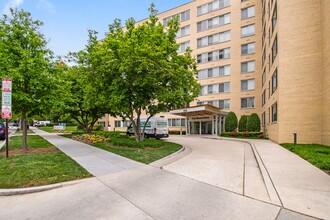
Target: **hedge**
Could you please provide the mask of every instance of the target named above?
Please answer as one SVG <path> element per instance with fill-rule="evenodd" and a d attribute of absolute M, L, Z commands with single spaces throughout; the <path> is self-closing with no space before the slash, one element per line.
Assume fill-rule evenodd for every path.
<path fill-rule="evenodd" d="M 242 115 L 239 121 L 239 127 L 238 125 L 239 129 L 239 132 L 242 132 L 247 131 L 247 125 L 248 117 L 250 117 L 246 115 Z"/>
<path fill-rule="evenodd" d="M 248 131 L 243 132 L 239 132 L 233 131 L 235 132 L 222 132 L 221 135 L 223 137 L 228 137 L 245 138 L 262 138 L 262 139 L 264 138 L 263 133 L 264 132 L 246 132 Z"/>
<path fill-rule="evenodd" d="M 258 115 L 259 114 L 254 113 L 250 115 L 247 121 L 247 131 L 252 132 L 259 132 L 260 130 L 260 119 Z"/>
<path fill-rule="evenodd" d="M 237 117 L 235 113 L 231 111 L 231 113 L 230 111 L 226 117 L 225 122 L 225 129 L 228 133 L 229 132 L 236 130 L 238 122 Z"/>

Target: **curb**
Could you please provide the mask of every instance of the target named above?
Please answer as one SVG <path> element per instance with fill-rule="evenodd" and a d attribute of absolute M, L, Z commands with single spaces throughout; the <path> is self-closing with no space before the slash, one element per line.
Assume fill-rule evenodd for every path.
<path fill-rule="evenodd" d="M 86 179 L 75 180 L 68 182 L 59 183 L 48 185 L 32 187 L 24 188 L 5 189 L 0 189 L 0 196 L 7 196 L 18 195 L 34 193 L 51 190 L 54 189 L 60 188 L 66 186 L 73 185 L 77 184 L 82 181 L 90 178 L 84 178 Z"/>
<path fill-rule="evenodd" d="M 149 165 L 154 167 L 162 169 L 165 166 L 177 161 L 178 160 L 191 153 L 192 151 L 191 149 L 182 145 L 182 148 L 179 150 L 165 157 L 151 163 Z"/>
<path fill-rule="evenodd" d="M 283 205 L 280 198 L 278 194 L 275 186 L 271 178 L 265 165 L 264 164 L 255 144 L 245 139 L 236 139 L 220 137 L 216 137 L 212 138 L 209 139 L 211 139 L 222 140 L 246 143 L 250 145 L 251 148 L 258 166 L 268 193 L 269 198 L 271 203 L 279 206 L 283 206 Z"/>
<path fill-rule="evenodd" d="M 0 196 L 6 196 L 17 195 L 33 193 L 40 192 L 48 190 L 50 190 L 62 187 L 62 184 L 60 183 L 56 184 L 55 184 L 43 186 L 33 187 L 25 188 L 7 189 L 0 189 Z"/>

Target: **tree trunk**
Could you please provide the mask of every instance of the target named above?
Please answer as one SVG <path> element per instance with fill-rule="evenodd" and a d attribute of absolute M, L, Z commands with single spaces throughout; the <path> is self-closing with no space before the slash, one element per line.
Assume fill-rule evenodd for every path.
<path fill-rule="evenodd" d="M 27 149 L 28 151 L 27 138 L 27 131 L 26 116 L 26 111 L 24 110 L 22 110 L 22 130 L 23 134 L 22 143 L 22 149 L 26 151 Z"/>

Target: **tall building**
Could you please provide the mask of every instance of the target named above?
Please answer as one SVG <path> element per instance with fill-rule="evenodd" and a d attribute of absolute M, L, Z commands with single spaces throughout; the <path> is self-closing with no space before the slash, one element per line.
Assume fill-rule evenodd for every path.
<path fill-rule="evenodd" d="M 163 113 L 159 114 L 168 117 L 171 129 L 181 130 L 187 128 L 188 133 L 217 134 L 223 129 L 224 111 L 234 111 L 238 116 L 256 113 L 260 116 L 262 123 L 262 129 L 270 139 L 278 143 L 293 142 L 293 133 L 297 134 L 299 143 L 317 143 L 330 145 L 330 72 L 328 68 L 330 64 L 330 48 L 329 44 L 330 30 L 329 25 L 330 1 L 326 0 L 212 0 L 195 0 L 159 14 L 159 19 L 164 25 L 174 16 L 178 15 L 181 27 L 177 35 L 177 41 L 180 45 L 179 52 L 184 52 L 188 46 L 192 48 L 198 64 L 198 80 L 202 86 L 201 95 L 189 106 L 211 105 L 221 109 L 222 113 L 216 114 L 213 119 L 202 116 L 203 112 L 207 116 L 215 110 L 207 106 L 202 110 L 196 107 L 192 111 L 198 111 L 198 117 L 192 114 L 190 118 L 182 112 Z M 99 121 L 106 127 L 110 125 L 112 130 L 122 130 L 128 123 L 107 116 Z"/>

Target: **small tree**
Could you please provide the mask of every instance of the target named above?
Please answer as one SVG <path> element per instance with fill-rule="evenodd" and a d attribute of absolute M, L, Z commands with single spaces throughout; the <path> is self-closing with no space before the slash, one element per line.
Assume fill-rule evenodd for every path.
<path fill-rule="evenodd" d="M 239 121 L 239 127 L 238 125 L 239 129 L 239 132 L 242 132 L 247 131 L 247 125 L 248 117 L 250 117 L 246 115 L 242 115 Z"/>
<path fill-rule="evenodd" d="M 237 128 L 238 122 L 236 114 L 233 112 L 229 112 L 227 116 L 226 115 L 225 124 L 225 128 L 226 132 L 230 132 L 235 130 Z"/>
<path fill-rule="evenodd" d="M 13 83 L 12 106 L 14 112 L 21 114 L 23 132 L 22 147 L 24 150 L 28 150 L 27 141 L 27 117 L 31 114 L 40 114 L 50 111 L 57 102 L 59 93 L 57 92 L 59 88 L 57 73 L 57 61 L 54 59 L 52 51 L 47 47 L 47 41 L 44 36 L 40 31 L 43 24 L 40 20 L 33 20 L 30 13 L 23 10 L 10 9 L 10 16 L 4 15 L 0 22 L 0 78 L 11 78 Z"/>
<path fill-rule="evenodd" d="M 247 130 L 250 132 L 259 132 L 260 130 L 260 119 L 258 115 L 259 114 L 254 113 L 252 114 L 248 117 L 247 124 Z"/>
<path fill-rule="evenodd" d="M 100 91 L 106 92 L 108 98 L 106 101 L 110 104 L 112 115 L 130 120 L 134 129 L 137 141 L 142 141 L 145 128 L 141 128 L 141 114 L 144 112 L 149 116 L 145 124 L 153 116 L 158 113 L 178 106 L 182 106 L 192 101 L 198 96 L 200 89 L 200 84 L 196 81 L 197 73 L 197 68 L 196 61 L 191 54 L 191 50 L 188 48 L 184 54 L 178 54 L 178 50 L 179 46 L 176 42 L 176 34 L 179 29 L 178 16 L 169 22 L 165 28 L 156 16 L 157 12 L 152 4 L 150 10 L 150 15 L 149 20 L 137 25 L 134 19 L 130 19 L 126 21 L 126 27 L 125 31 L 122 29 L 120 21 L 116 19 L 113 24 L 109 26 L 109 32 L 106 37 L 102 41 L 100 53 L 100 59 L 102 63 L 100 67 L 103 71 L 95 76 L 95 80 L 101 87 Z"/>

